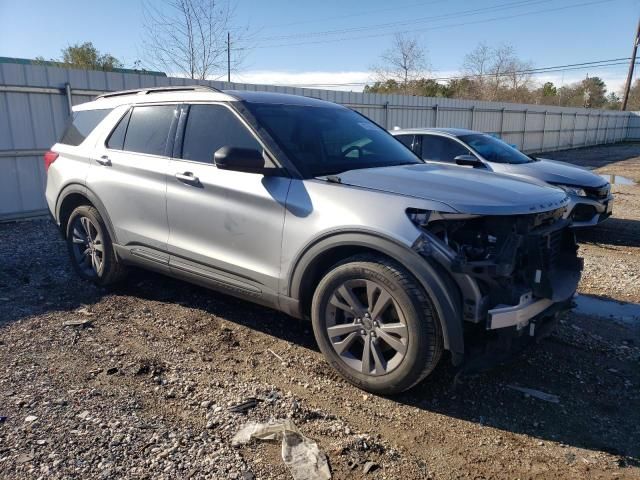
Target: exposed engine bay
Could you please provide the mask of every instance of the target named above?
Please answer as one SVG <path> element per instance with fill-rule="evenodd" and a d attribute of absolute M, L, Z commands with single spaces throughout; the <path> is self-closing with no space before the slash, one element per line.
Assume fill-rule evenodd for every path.
<path fill-rule="evenodd" d="M 487 216 L 432 214 L 420 219 L 414 215 L 414 224 L 419 221 L 421 229 L 429 234 L 427 243 L 440 243 L 440 252 L 430 251 L 441 264 L 445 261 L 451 272 L 473 278 L 480 292 L 462 288 L 465 320 L 479 322 L 487 311 L 497 305 L 517 305 L 528 291 L 535 298 L 548 299 L 554 302 L 564 302 L 572 296 L 577 286 L 583 266 L 582 260 L 577 255 L 578 248 L 573 231 L 568 228 L 568 221 L 563 219 L 564 207 L 546 212 L 523 215 Z"/>

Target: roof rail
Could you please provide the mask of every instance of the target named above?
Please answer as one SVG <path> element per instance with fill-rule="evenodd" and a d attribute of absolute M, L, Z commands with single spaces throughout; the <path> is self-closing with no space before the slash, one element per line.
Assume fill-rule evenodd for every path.
<path fill-rule="evenodd" d="M 105 93 L 96 97 L 96 99 L 136 94 L 137 95 L 145 95 L 151 93 L 173 92 L 180 91 L 193 91 L 202 90 L 218 92 L 223 92 L 220 90 L 213 87 L 202 85 L 192 85 L 188 86 L 176 86 L 154 87 L 127 90 Z"/>

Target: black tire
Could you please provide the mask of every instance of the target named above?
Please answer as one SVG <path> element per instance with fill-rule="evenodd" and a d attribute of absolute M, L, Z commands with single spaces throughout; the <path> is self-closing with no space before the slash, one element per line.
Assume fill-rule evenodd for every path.
<path fill-rule="evenodd" d="M 112 285 L 122 280 L 127 272 L 125 266 L 118 262 L 108 230 L 98 210 L 89 205 L 82 205 L 73 210 L 66 225 L 66 239 L 68 251 L 72 265 L 79 276 L 100 286 Z M 98 259 L 95 264 L 92 259 L 93 255 L 100 260 L 98 267 Z M 82 256 L 82 250 L 91 252 L 87 255 Z M 101 253 L 98 249 L 103 248 Z M 88 228 L 90 233 L 86 233 Z"/>
<path fill-rule="evenodd" d="M 312 305 L 312 322 L 316 340 L 327 361 L 350 382 L 362 389 L 377 394 L 387 395 L 401 392 L 412 388 L 432 372 L 441 357 L 443 349 L 442 329 L 438 318 L 426 293 L 413 276 L 399 264 L 382 256 L 358 255 L 345 260 L 332 268 L 320 282 L 314 293 Z M 357 311 L 364 304 L 367 299 L 364 317 L 358 319 L 358 314 L 350 315 L 345 307 L 357 302 Z M 377 302 L 390 305 L 380 314 L 376 306 Z M 356 324 L 364 326 L 358 331 L 351 331 Z M 351 340 L 351 346 L 338 353 Z M 343 286 L 350 293 L 345 297 Z M 352 333 L 335 334 L 344 330 Z M 343 300 L 349 296 L 351 303 Z M 361 361 L 356 360 L 360 351 Z"/>

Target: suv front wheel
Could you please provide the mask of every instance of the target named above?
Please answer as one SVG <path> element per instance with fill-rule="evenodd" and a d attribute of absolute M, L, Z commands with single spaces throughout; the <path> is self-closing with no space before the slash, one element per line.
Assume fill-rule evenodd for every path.
<path fill-rule="evenodd" d="M 340 372 L 348 381 L 365 390 L 379 394 L 392 394 L 407 390 L 421 381 L 435 368 L 442 354 L 443 342 L 440 324 L 425 292 L 412 275 L 400 265 L 384 257 L 366 256 L 355 256 L 333 267 L 320 282 L 314 294 L 312 306 L 312 321 L 315 336 L 320 349 L 330 364 Z"/>
<path fill-rule="evenodd" d="M 108 231 L 98 210 L 88 205 L 82 205 L 73 210 L 67 223 L 66 238 L 68 250 L 72 264 L 77 273 L 85 280 L 89 280 L 100 286 L 105 286 L 116 283 L 123 278 L 126 272 L 124 267 L 117 260 Z"/>

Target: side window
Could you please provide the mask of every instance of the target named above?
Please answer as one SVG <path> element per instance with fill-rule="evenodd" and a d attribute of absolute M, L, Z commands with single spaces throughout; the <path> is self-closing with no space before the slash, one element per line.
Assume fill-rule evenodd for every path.
<path fill-rule="evenodd" d="M 165 150 L 170 129 L 174 116 L 176 106 L 172 105 L 157 105 L 153 106 L 138 106 L 133 108 L 126 131 L 123 150 L 155 155 L 165 155 Z"/>
<path fill-rule="evenodd" d="M 124 146 L 125 135 L 131 114 L 131 110 L 128 110 L 127 112 L 119 122 L 115 129 L 112 132 L 107 141 L 107 148 L 111 149 L 122 150 Z"/>
<path fill-rule="evenodd" d="M 402 143 L 406 146 L 411 149 L 412 148 L 413 140 L 414 135 L 396 135 L 395 138 L 396 138 Z"/>
<path fill-rule="evenodd" d="M 66 129 L 60 142 L 61 143 L 74 146 L 80 145 L 102 120 L 110 113 L 112 109 L 101 109 L 97 110 L 87 110 L 74 112 L 72 119 Z"/>
<path fill-rule="evenodd" d="M 181 158 L 206 163 L 213 163 L 214 153 L 219 149 L 226 146 L 261 150 L 261 146 L 251 133 L 229 109 L 220 105 L 191 105 L 185 129 Z"/>
<path fill-rule="evenodd" d="M 454 163 L 454 159 L 456 156 L 469 154 L 469 150 L 457 142 L 444 136 L 430 135 L 424 135 L 422 139 L 422 159 L 427 160 Z"/>

